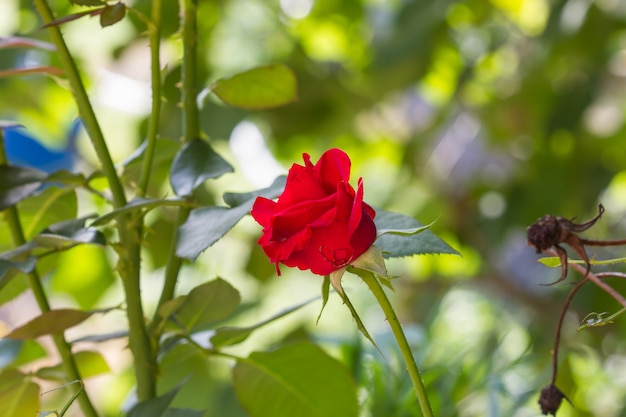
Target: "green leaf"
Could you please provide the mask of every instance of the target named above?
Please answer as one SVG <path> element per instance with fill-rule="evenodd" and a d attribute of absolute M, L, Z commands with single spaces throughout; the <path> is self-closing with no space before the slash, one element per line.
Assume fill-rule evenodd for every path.
<path fill-rule="evenodd" d="M 190 196 L 196 188 L 208 179 L 217 178 L 226 173 L 234 171 L 233 167 L 218 154 L 213 149 L 207 141 L 199 139 L 194 139 L 185 145 L 176 156 L 173 161 L 170 176 L 170 183 L 176 195 L 183 197 Z"/>
<path fill-rule="evenodd" d="M 251 417 L 356 417 L 358 413 L 357 390 L 353 380 L 344 366 L 312 343 L 302 342 L 282 347 L 270 352 L 254 352 L 246 359 L 238 360 L 233 371 L 233 381 L 235 392 L 239 400 Z"/>
<path fill-rule="evenodd" d="M 377 229 L 385 233 L 377 238 L 375 243 L 381 250 L 385 258 L 400 257 L 427 254 L 453 254 L 458 255 L 458 252 L 452 248 L 429 230 L 423 230 L 425 226 L 413 218 L 402 214 L 389 212 L 377 209 L 376 212 L 375 222 Z M 417 234 L 405 234 L 411 231 L 420 232 Z M 395 235 L 392 231 L 396 231 Z"/>
<path fill-rule="evenodd" d="M 110 369 L 106 362 L 100 353 L 92 351 L 80 351 L 73 354 L 80 374 L 83 379 L 88 378 L 110 372 Z M 37 377 L 48 380 L 59 381 L 67 380 L 67 375 L 65 371 L 65 366 L 62 362 L 53 366 L 41 368 L 35 373 Z"/>
<path fill-rule="evenodd" d="M 241 299 L 238 291 L 225 280 L 219 278 L 193 288 L 188 295 L 184 296 L 184 300 L 175 314 L 177 322 L 181 324 L 191 333 L 202 329 L 209 324 L 222 320 L 230 316 L 240 304 Z"/>
<path fill-rule="evenodd" d="M 186 206 L 190 204 L 186 201 L 181 199 L 157 199 L 135 198 L 126 205 L 126 206 L 119 208 L 99 217 L 92 222 L 90 226 L 101 226 L 111 221 L 121 214 L 125 214 L 141 210 L 145 210 L 148 211 L 157 207 L 164 206 Z"/>
<path fill-rule="evenodd" d="M 34 237 L 33 241 L 39 246 L 51 248 L 60 248 L 72 244 L 95 244 L 105 246 L 106 242 L 105 236 L 95 228 L 84 228 L 85 221 L 95 216 L 88 216 L 80 218 L 61 222 L 51 225 L 38 235 Z"/>
<path fill-rule="evenodd" d="M 26 259 L 21 261 L 14 261 L 0 258 L 0 289 L 4 286 L 13 275 L 9 275 L 9 273 L 19 271 L 25 273 L 29 273 L 33 271 L 36 265 L 36 257 L 30 257 Z"/>
<path fill-rule="evenodd" d="M 20 167 L 5 165 L 0 165 L 0 211 L 12 206 L 33 194 L 38 190 L 47 176 L 44 172 L 32 168 Z"/>
<path fill-rule="evenodd" d="M 66 170 L 60 170 L 52 173 L 46 178 L 46 182 L 51 183 L 59 183 L 67 185 L 79 186 L 85 184 L 87 180 L 83 173 L 73 173 Z"/>
<path fill-rule="evenodd" d="M 29 340 L 24 341 L 20 340 L 14 340 L 3 338 L 0 341 L 0 368 L 6 368 L 10 366 L 17 367 L 47 356 L 47 353 L 41 345 L 35 341 Z"/>
<path fill-rule="evenodd" d="M 31 377 L 23 374 L 16 370 L 12 369 L 6 369 L 0 373 L 0 417 L 32 416 L 36 415 L 40 405 L 40 389 L 38 385 L 32 381 Z"/>
<path fill-rule="evenodd" d="M 163 417 L 166 410 L 182 386 L 182 384 L 163 395 L 137 404 L 132 408 L 127 417 Z"/>
<path fill-rule="evenodd" d="M 190 409 L 176 408 L 167 408 L 162 415 L 162 417 L 201 417 L 204 415 L 204 411 Z"/>
<path fill-rule="evenodd" d="M 193 261 L 199 256 L 199 254 L 211 246 L 221 238 L 247 214 L 250 212 L 253 202 L 250 202 L 234 208 L 218 207 L 205 207 L 192 210 L 188 218 L 183 225 L 180 226 L 177 241 L 176 255 L 182 258 L 186 258 Z"/>
<path fill-rule="evenodd" d="M 224 198 L 227 204 L 233 204 L 232 208 L 222 207 L 205 207 L 192 210 L 187 220 L 179 229 L 176 252 L 177 256 L 194 261 L 199 254 L 214 244 L 242 219 L 251 209 L 256 197 L 261 196 L 268 198 L 274 198 L 282 193 L 284 186 L 284 177 L 278 177 L 270 187 L 252 192 L 239 194 L 233 193 L 224 194 Z"/>
<path fill-rule="evenodd" d="M 104 1 L 100 0 L 70 0 L 70 3 L 81 6 L 101 6 L 106 4 Z"/>
<path fill-rule="evenodd" d="M 607 260 L 597 260 L 593 258 L 589 259 L 589 263 L 593 265 L 609 265 L 626 262 L 626 257 L 620 257 Z M 546 266 L 554 268 L 561 266 L 560 257 L 544 257 L 537 260 Z M 568 259 L 568 263 L 573 264 L 577 264 L 586 265 L 586 262 L 582 260 Z"/>
<path fill-rule="evenodd" d="M 318 296 L 312 299 L 285 310 L 255 325 L 247 327 L 232 327 L 230 326 L 217 328 L 215 334 L 210 338 L 211 342 L 215 348 L 234 345 L 242 342 L 247 339 L 252 332 L 269 324 L 294 312 L 307 305 L 314 300 L 318 300 Z"/>
<path fill-rule="evenodd" d="M 260 190 L 244 193 L 224 193 L 223 198 L 224 202 L 231 207 L 235 207 L 255 199 L 259 196 L 262 196 L 269 199 L 273 199 L 281 195 L 284 190 L 287 176 L 278 176 L 269 187 Z"/>
<path fill-rule="evenodd" d="M 44 335 L 55 334 L 59 334 L 70 328 L 79 324 L 91 316 L 94 312 L 70 309 L 59 309 L 45 312 L 23 325 L 15 329 L 3 337 L 11 339 L 34 339 Z"/>
<path fill-rule="evenodd" d="M 277 107 L 293 102 L 297 100 L 297 82 L 293 71 L 287 66 L 280 64 L 275 64 L 256 68 L 240 73 L 228 78 L 218 80 L 212 87 L 212 91 L 224 102 L 229 105 L 246 109 L 256 110 Z"/>
<path fill-rule="evenodd" d="M 100 15 L 100 23 L 101 27 L 105 27 L 110 26 L 120 21 L 125 17 L 126 11 L 126 7 L 123 3 L 119 2 L 113 5 L 108 5 L 104 7 Z"/>
<path fill-rule="evenodd" d="M 23 227 L 24 234 L 27 241 L 31 240 L 34 236 L 47 227 L 52 224 L 66 220 L 75 218 L 77 213 L 78 205 L 75 191 L 71 189 L 65 188 L 49 187 L 39 194 L 21 201 L 17 207 Z M 0 247 L 14 249 L 8 243 L 13 242 L 6 222 L 0 222 Z"/>

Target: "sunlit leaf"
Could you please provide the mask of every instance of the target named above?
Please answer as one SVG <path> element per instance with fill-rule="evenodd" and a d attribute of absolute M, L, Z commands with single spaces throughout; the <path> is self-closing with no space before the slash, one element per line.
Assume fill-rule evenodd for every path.
<path fill-rule="evenodd" d="M 45 350 L 38 342 L 31 340 L 13 340 L 2 337 L 0 340 L 0 369 L 10 366 L 15 367 L 26 364 L 46 356 L 48 354 Z"/>
<path fill-rule="evenodd" d="M 212 344 L 216 349 L 224 346 L 228 346 L 240 343 L 247 339 L 252 332 L 292 313 L 307 305 L 312 301 L 319 299 L 316 296 L 315 298 L 304 302 L 293 307 L 287 309 L 261 322 L 251 326 L 245 327 L 232 327 L 230 326 L 217 328 L 214 335 L 210 339 Z"/>
<path fill-rule="evenodd" d="M 15 329 L 4 337 L 12 339 L 33 339 L 44 335 L 55 334 L 59 334 L 66 330 L 79 324 L 91 316 L 94 312 L 90 312 L 86 311 L 69 309 L 58 309 L 45 312 L 23 325 Z"/>
<path fill-rule="evenodd" d="M 218 278 L 196 287 L 185 297 L 185 301 L 176 313 L 176 319 L 180 323 L 191 333 L 201 329 L 208 324 L 222 320 L 230 316 L 240 304 L 241 299 L 238 291 L 225 280 Z"/>
<path fill-rule="evenodd" d="M 208 179 L 217 178 L 226 173 L 233 172 L 234 168 L 218 154 L 213 149 L 207 141 L 200 139 L 194 139 L 185 145 L 176 156 L 173 161 L 170 176 L 171 187 L 178 196 L 190 196 L 194 190 Z"/>
<path fill-rule="evenodd" d="M 82 378 L 88 378 L 110 372 L 110 369 L 103 357 L 99 352 L 89 351 L 80 351 L 73 354 L 80 374 Z M 67 380 L 67 375 L 65 371 L 65 366 L 62 362 L 53 366 L 40 368 L 36 373 L 36 376 L 43 379 L 59 381 Z"/>
<path fill-rule="evenodd" d="M 356 417 L 358 413 L 357 393 L 355 384 L 344 366 L 311 343 L 303 342 L 285 346 L 270 352 L 254 352 L 246 359 L 238 360 L 233 372 L 233 381 L 236 394 L 239 400 L 251 417 Z"/>
<path fill-rule="evenodd" d="M 125 17 L 126 11 L 126 7 L 123 3 L 119 2 L 112 5 L 108 5 L 104 7 L 100 15 L 100 26 L 105 27 L 110 26 L 120 21 Z"/>
<path fill-rule="evenodd" d="M 423 230 L 425 226 L 413 218 L 402 214 L 389 212 L 377 209 L 376 212 L 375 223 L 378 230 L 385 231 L 385 233 L 377 238 L 375 243 L 381 250 L 385 258 L 410 256 L 425 254 L 453 254 L 458 255 L 458 252 L 452 248 L 429 230 Z M 389 231 L 409 231 L 420 232 L 416 234 L 394 234 Z"/>
<path fill-rule="evenodd" d="M 25 375 L 14 369 L 5 369 L 0 374 L 0 417 L 35 416 L 39 408 L 40 398 L 40 389 L 30 376 Z"/>
<path fill-rule="evenodd" d="M 256 68 L 237 74 L 229 78 L 219 80 L 212 86 L 212 90 L 221 100 L 230 105 L 246 109 L 264 109 L 281 106 L 298 100 L 296 76 L 289 67 L 281 64 L 276 64 Z"/>
<path fill-rule="evenodd" d="M 20 201 L 28 197 L 38 190 L 47 176 L 44 172 L 31 168 L 4 165 L 0 165 L 0 211 L 1 211 L 16 204 Z"/>
<path fill-rule="evenodd" d="M 626 262 L 626 257 L 621 257 L 605 260 L 597 260 L 593 258 L 589 259 L 589 263 L 593 265 L 609 265 Z M 545 257 L 537 260 L 546 266 L 554 268 L 561 266 L 561 262 L 559 257 Z M 585 260 L 568 259 L 568 263 L 573 264 L 577 264 L 586 265 Z"/>

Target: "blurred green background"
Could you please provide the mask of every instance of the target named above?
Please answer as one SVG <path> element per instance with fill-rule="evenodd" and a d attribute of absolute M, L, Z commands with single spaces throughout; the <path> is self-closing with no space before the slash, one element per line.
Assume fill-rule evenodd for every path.
<path fill-rule="evenodd" d="M 367 203 L 409 215 L 427 224 L 436 219 L 432 230 L 458 250 L 463 256 L 426 256 L 391 261 L 387 267 L 396 279 L 393 301 L 402 316 L 439 416 L 538 416 L 538 391 L 549 382 L 553 334 L 561 305 L 577 274 L 555 287 L 540 286 L 556 279 L 560 271 L 541 266 L 526 243 L 525 228 L 547 213 L 583 220 L 593 215 L 600 201 L 607 213 L 586 235 L 591 238 L 624 238 L 626 205 L 626 0 L 204 0 L 199 2 L 199 77 L 206 89 L 200 92 L 203 131 L 237 171 L 207 185 L 204 202 L 219 202 L 222 191 L 246 191 L 266 186 L 306 152 L 315 160 L 329 147 L 342 147 L 353 160 L 353 180 L 363 176 Z M 131 13 L 122 22 L 102 30 L 96 19 L 85 18 L 63 25 L 63 33 L 82 70 L 115 160 L 121 162 L 143 141 L 149 109 L 149 51 L 143 23 Z M 260 333 L 240 348 L 243 353 L 291 337 L 311 337 L 351 367 L 363 390 L 363 416 L 394 417 L 419 415 L 411 391 L 381 312 L 356 276 L 344 281 L 372 334 L 386 353 L 384 358 L 361 340 L 346 308 L 334 297 L 317 326 L 318 302 Z M 626 321 L 577 333 L 575 329 L 587 313 L 619 310 L 618 304 L 591 285 L 577 295 L 564 324 L 558 385 L 574 405 L 563 404 L 558 416 L 626 416 L 626 344 L 623 339 Z M 237 324 L 249 324 L 318 294 L 322 278 L 284 268 L 280 278 L 255 243 L 261 229 L 249 218 L 182 272 L 181 293 L 214 276 L 222 276 L 238 288 L 251 307 L 239 316 Z M 51 147 L 61 147 L 76 110 L 64 79 L 32 75 L 0 78 L 0 118 L 20 122 Z M 97 307 L 120 304 L 120 289 L 111 272 L 113 255 L 97 247 L 79 247 L 52 260 L 46 282 L 57 306 Z M 248 112 L 224 106 L 208 93 L 212 81 L 252 67 L 279 61 L 293 68 L 299 81 L 299 102 L 276 110 Z M 180 51 L 177 2 L 166 0 L 162 50 L 164 101 L 161 135 L 164 139 L 151 196 L 171 195 L 166 176 L 173 153 L 166 142 L 181 137 L 178 83 Z M 96 401 L 113 416 L 118 415 L 130 388 L 130 363 L 122 342 L 101 345 L 112 373 L 92 380 Z M 149 214 L 144 291 L 149 310 L 158 295 L 174 215 L 165 210 Z M 217 415 L 244 415 L 233 401 L 224 364 L 191 357 L 185 366 L 217 381 L 201 395 L 192 392 L 176 401 L 212 406 Z M 30 1 L 0 0 L 0 36 L 25 36 L 47 41 Z M 0 50 L 0 69 L 59 64 L 53 52 L 19 48 Z M 11 327 L 36 314 L 24 296 L 0 307 L 0 320 Z M 119 312 L 72 330 L 77 336 L 124 327 Z M 78 142 L 84 160 L 80 170 L 92 173 L 96 163 L 85 137 Z M 103 210 L 86 195 L 78 195 L 78 214 Z M 589 257 L 625 256 L 621 249 L 589 249 Z M 56 0 L 51 2 L 59 16 L 84 9 Z M 179 351 L 163 372 L 185 374 Z M 150 0 L 127 2 L 142 13 L 149 14 Z M 124 174 L 129 185 L 137 175 L 130 166 Z M 611 280 L 616 289 L 626 292 L 626 284 Z"/>

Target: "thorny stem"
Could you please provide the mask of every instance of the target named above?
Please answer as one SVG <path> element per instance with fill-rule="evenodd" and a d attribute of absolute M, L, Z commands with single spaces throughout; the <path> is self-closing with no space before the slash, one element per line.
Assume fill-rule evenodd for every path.
<path fill-rule="evenodd" d="M 369 287 L 382 309 L 391 328 L 400 350 L 415 391 L 422 413 L 424 417 L 433 417 L 434 415 L 427 395 L 426 390 L 410 346 L 395 312 L 390 302 L 378 280 L 373 274 L 363 274 L 361 277 Z"/>
<path fill-rule="evenodd" d="M 142 197 L 146 194 L 152 169 L 152 164 L 158 136 L 161 108 L 161 78 L 160 55 L 162 4 L 162 0 L 152 0 L 151 20 L 148 24 L 148 31 L 150 43 L 151 65 L 151 76 L 152 104 L 150 117 L 148 127 L 146 147 L 142 164 L 140 178 L 138 183 L 137 196 Z"/>
<path fill-rule="evenodd" d="M 127 315 L 129 323 L 129 346 L 136 362 L 135 373 L 137 380 L 137 395 L 140 402 L 156 396 L 156 359 L 153 353 L 151 342 L 147 332 L 141 300 L 140 276 L 141 222 L 126 215 L 120 215 L 117 220 L 120 243 L 118 253 L 120 257 L 118 267 L 127 302 Z M 108 181 L 113 198 L 113 208 L 120 208 L 126 205 L 127 201 L 121 182 L 118 176 L 101 129 L 83 83 L 77 67 L 58 26 L 52 25 L 48 27 L 49 33 L 56 47 L 59 58 L 62 63 L 81 117 Z M 35 5 L 44 22 L 48 24 L 54 21 L 54 14 L 46 0 L 34 0 Z"/>
<path fill-rule="evenodd" d="M 197 101 L 197 12 L 198 0 L 180 0 L 183 48 L 182 69 L 182 87 L 183 125 L 183 141 L 187 143 L 200 137 L 199 112 Z M 179 209 L 171 242 L 169 255 L 165 271 L 164 284 L 159 301 L 158 306 L 173 298 L 182 262 L 181 258 L 176 255 L 176 243 L 178 239 L 178 227 L 185 222 L 191 210 L 185 206 Z M 150 330 L 155 330 L 158 326 L 158 307 L 150 325 Z"/>
<path fill-rule="evenodd" d="M 68 380 L 71 381 L 75 380 L 82 381 L 75 358 L 71 350 L 71 346 L 66 340 L 63 334 L 52 335 L 52 339 L 58 352 Z M 41 312 L 44 313 L 51 310 L 49 302 L 41 282 L 41 278 L 36 268 L 28 275 L 29 285 Z M 13 242 L 17 246 L 24 245 L 26 241 L 19 217 L 19 214 L 15 206 L 5 209 L 5 218 L 8 224 Z M 80 408 L 86 417 L 98 417 L 98 414 L 85 390 L 81 390 L 77 396 Z M 7 159 L 4 147 L 2 129 L 0 129 L 0 164 L 7 164 Z"/>

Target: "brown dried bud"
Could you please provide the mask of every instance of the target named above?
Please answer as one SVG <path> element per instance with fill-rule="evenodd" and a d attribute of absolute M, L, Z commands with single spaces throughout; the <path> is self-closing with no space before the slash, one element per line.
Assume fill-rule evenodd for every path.
<path fill-rule="evenodd" d="M 538 402 L 541 408 L 543 415 L 547 415 L 552 414 L 554 417 L 561 403 L 564 398 L 567 400 L 566 396 L 554 385 L 552 384 L 542 389 L 539 401 Z"/>
<path fill-rule="evenodd" d="M 552 246 L 560 244 L 562 237 L 561 218 L 557 218 L 551 215 L 547 215 L 540 218 L 527 229 L 527 236 L 528 244 L 536 249 L 536 252 L 539 253 L 552 247 Z"/>

